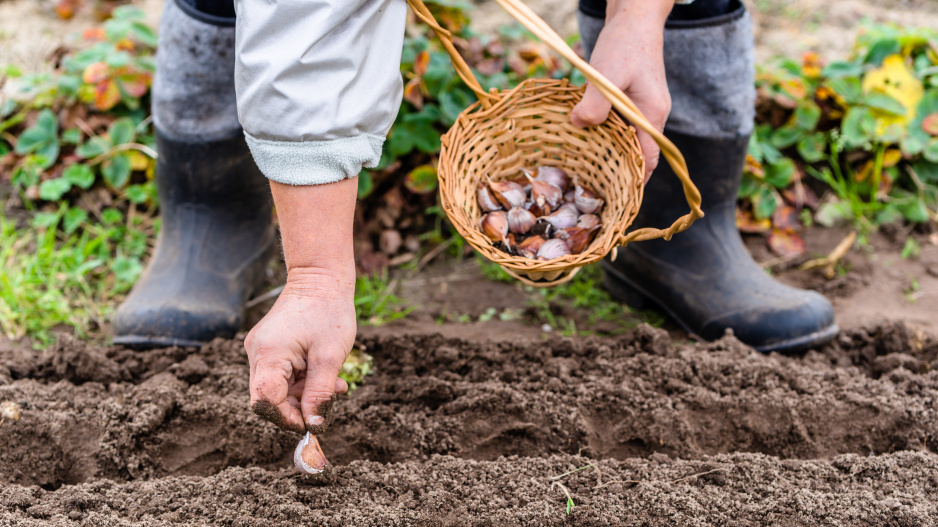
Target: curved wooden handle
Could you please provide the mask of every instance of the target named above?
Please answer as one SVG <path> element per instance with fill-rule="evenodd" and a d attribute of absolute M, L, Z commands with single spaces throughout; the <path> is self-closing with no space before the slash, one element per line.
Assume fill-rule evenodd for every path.
<path fill-rule="evenodd" d="M 554 30 L 520 0 L 495 0 L 514 18 L 551 48 L 583 73 L 587 80 L 605 96 L 616 110 L 632 124 L 650 135 L 661 148 L 661 152 L 681 182 L 690 212 L 678 219 L 667 229 L 643 228 L 620 236 L 618 244 L 661 238 L 668 240 L 675 234 L 686 229 L 697 219 L 703 217 L 700 192 L 690 179 L 685 159 L 675 145 L 653 126 L 648 121 L 630 98 L 574 52 Z M 496 97 L 484 91 L 469 67 L 453 45 L 451 33 L 438 24 L 422 0 L 408 0 L 409 4 L 421 20 L 429 25 L 437 35 L 451 58 L 458 75 L 479 97 L 483 107 L 488 108 Z"/>

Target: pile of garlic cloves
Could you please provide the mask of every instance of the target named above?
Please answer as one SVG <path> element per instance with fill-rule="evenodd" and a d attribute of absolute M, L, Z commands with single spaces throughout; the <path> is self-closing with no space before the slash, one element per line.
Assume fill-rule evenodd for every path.
<path fill-rule="evenodd" d="M 478 202 L 484 213 L 480 221 L 481 230 L 492 242 L 494 247 L 507 254 L 540 260 L 550 260 L 572 254 L 583 253 L 602 226 L 600 215 L 604 202 L 593 191 L 570 177 L 563 169 L 550 166 L 540 166 L 531 171 L 522 169 L 521 175 L 511 179 L 497 182 L 489 180 L 478 189 L 477 194 Z"/>

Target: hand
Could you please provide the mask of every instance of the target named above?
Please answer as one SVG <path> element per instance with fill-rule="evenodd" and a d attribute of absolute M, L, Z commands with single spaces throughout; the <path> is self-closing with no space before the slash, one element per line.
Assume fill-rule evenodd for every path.
<path fill-rule="evenodd" d="M 311 268 L 293 268 L 289 272 L 286 286 L 272 309 L 248 334 L 245 343 L 250 365 L 250 394 L 252 409 L 259 415 L 284 429 L 301 433 L 321 434 L 329 423 L 335 395 L 345 393 L 349 387 L 338 375 L 354 343 L 356 332 L 356 316 L 354 306 L 354 267 L 351 274 Z"/>
<path fill-rule="evenodd" d="M 674 4 L 674 0 L 610 0 L 605 25 L 599 36 L 591 57 L 591 65 L 627 94 L 634 102 L 652 125 L 662 131 L 671 109 L 671 100 L 667 85 L 663 57 L 663 43 L 664 23 Z M 594 87 L 589 85 L 582 100 L 574 109 L 571 116 L 573 124 L 580 127 L 597 126 L 606 120 L 612 107 L 610 102 Z M 660 149 L 648 133 L 638 129 L 637 136 L 646 161 L 645 182 L 659 162 Z"/>

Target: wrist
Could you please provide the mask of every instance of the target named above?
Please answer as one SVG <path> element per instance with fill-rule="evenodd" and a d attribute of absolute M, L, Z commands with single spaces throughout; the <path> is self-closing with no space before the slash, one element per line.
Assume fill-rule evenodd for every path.
<path fill-rule="evenodd" d="M 289 270 L 286 284 L 282 294 L 293 296 L 323 298 L 353 298 L 355 285 L 355 268 L 353 264 L 341 267 L 305 267 L 296 266 Z"/>
<path fill-rule="evenodd" d="M 606 24 L 623 17 L 633 23 L 650 23 L 660 27 L 663 32 L 663 26 L 675 4 L 675 0 L 609 0 L 607 4 Z"/>

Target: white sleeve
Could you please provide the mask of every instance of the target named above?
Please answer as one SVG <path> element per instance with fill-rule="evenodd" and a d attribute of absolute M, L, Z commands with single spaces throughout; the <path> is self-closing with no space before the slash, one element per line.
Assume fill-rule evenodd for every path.
<path fill-rule="evenodd" d="M 307 185 L 329 183 L 357 175 L 363 167 L 373 167 L 378 163 L 385 138 L 398 113 L 403 90 L 400 63 L 406 16 L 406 0 L 236 0 L 236 58 L 235 79 L 239 118 L 249 146 L 260 170 L 271 180 L 294 185 Z"/>

